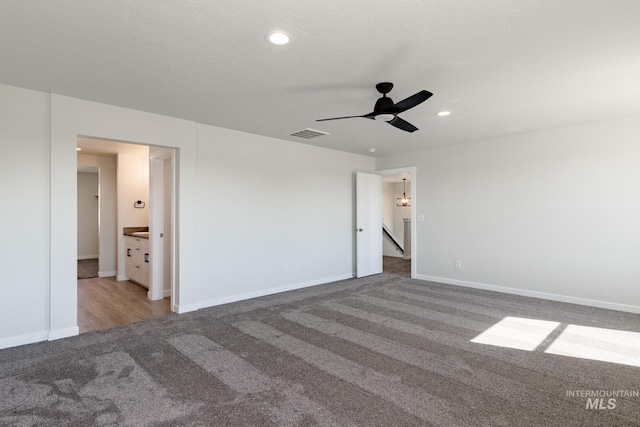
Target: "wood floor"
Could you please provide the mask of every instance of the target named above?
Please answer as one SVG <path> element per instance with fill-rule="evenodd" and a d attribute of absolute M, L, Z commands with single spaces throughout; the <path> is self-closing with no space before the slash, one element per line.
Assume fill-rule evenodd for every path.
<path fill-rule="evenodd" d="M 105 329 L 149 319 L 167 316 L 173 314 L 170 310 L 170 297 L 157 301 L 152 301 L 147 298 L 147 289 L 130 281 L 117 281 L 112 277 L 106 278 L 78 279 L 78 324 L 81 333 Z"/>

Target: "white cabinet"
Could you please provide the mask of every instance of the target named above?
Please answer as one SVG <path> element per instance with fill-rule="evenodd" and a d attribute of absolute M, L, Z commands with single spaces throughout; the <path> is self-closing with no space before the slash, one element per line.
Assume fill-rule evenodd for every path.
<path fill-rule="evenodd" d="M 149 288 L 150 257 L 149 240 L 144 238 L 125 236 L 125 275 L 131 280 L 147 288 Z"/>

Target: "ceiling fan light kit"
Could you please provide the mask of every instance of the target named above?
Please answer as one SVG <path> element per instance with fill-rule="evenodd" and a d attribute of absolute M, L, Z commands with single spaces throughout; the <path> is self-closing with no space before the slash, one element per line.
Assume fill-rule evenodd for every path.
<path fill-rule="evenodd" d="M 373 118 L 378 121 L 383 121 L 388 122 L 394 119 L 396 117 L 392 114 L 385 113 L 381 114 L 379 114 Z"/>
<path fill-rule="evenodd" d="M 391 98 L 386 96 L 393 88 L 393 84 L 389 82 L 381 82 L 376 85 L 377 91 L 384 95 L 376 101 L 373 112 L 364 115 L 356 116 L 349 116 L 320 119 L 315 121 L 325 121 L 352 118 L 366 118 L 380 121 L 384 121 L 397 128 L 409 132 L 413 132 L 419 129 L 413 125 L 397 116 L 403 112 L 416 106 L 430 98 L 433 94 L 429 91 L 423 90 L 395 104 Z"/>

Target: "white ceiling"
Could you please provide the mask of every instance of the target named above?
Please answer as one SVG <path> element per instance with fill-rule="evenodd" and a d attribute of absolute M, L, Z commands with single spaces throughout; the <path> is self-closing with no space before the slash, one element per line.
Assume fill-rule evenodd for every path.
<path fill-rule="evenodd" d="M 640 113 L 640 0 L 449 0 L 407 0 L 385 1 L 359 0 L 291 0 L 269 1 L 241 0 L 3 0 L 0 4 L 0 82 L 13 85 L 172 116 L 268 136 L 362 154 L 379 156 Z M 390 95 L 396 102 L 425 88 L 435 96 L 400 116 L 421 129 L 409 134 L 384 123 L 360 118 L 320 123 L 314 119 L 369 113 L 379 95 L 373 86 L 384 80 L 396 84 Z M 288 46 L 272 46 L 265 41 L 266 33 L 279 28 L 293 35 Z M 307 141 L 287 135 L 307 127 L 327 132 L 331 135 Z M 441 110 L 451 110 L 451 117 L 439 118 L 434 114 Z"/>

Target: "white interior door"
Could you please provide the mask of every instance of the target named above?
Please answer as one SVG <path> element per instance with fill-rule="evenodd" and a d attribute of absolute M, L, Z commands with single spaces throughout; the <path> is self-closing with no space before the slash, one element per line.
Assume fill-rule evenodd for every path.
<path fill-rule="evenodd" d="M 381 176 L 375 174 L 356 172 L 356 277 L 362 277 L 382 273 L 383 268 L 382 263 L 382 185 Z"/>

